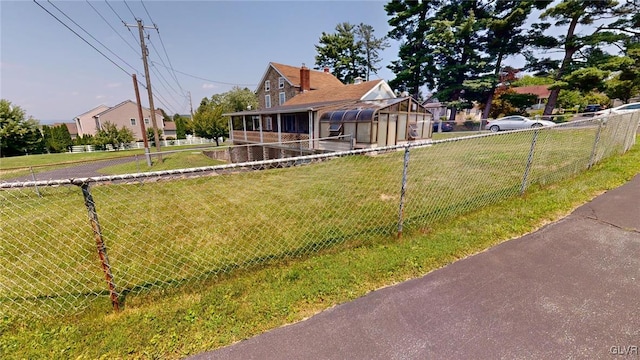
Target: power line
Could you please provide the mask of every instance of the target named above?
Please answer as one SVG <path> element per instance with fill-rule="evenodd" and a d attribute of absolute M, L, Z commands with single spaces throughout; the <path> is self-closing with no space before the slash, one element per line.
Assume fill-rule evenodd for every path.
<path fill-rule="evenodd" d="M 159 28 L 156 26 L 143 1 L 144 0 L 140 0 L 141 3 L 147 15 L 152 23 L 156 29 L 159 38 L 165 55 L 169 64 L 169 69 L 173 69 L 173 65 L 172 64 L 165 46 L 161 36 L 159 32 Z M 184 93 L 184 89 L 182 87 L 175 73 L 176 72 L 172 70 L 173 78 L 180 89 L 182 93 Z M 160 55 L 160 59 L 162 60 L 162 58 Z M 155 46 L 154 49 L 155 51 Z"/>
<path fill-rule="evenodd" d="M 152 70 L 156 76 L 158 76 L 159 79 L 161 79 L 160 83 L 165 90 L 166 90 L 169 95 L 177 105 L 179 102 L 173 95 L 171 91 L 167 88 L 168 83 L 164 77 L 155 67 L 151 67 Z"/>
<path fill-rule="evenodd" d="M 115 10 L 108 1 L 109 0 L 105 0 L 105 2 L 115 15 L 119 18 L 122 23 L 126 26 L 126 23 Z M 138 46 L 140 44 L 138 39 L 137 39 L 133 33 L 130 28 L 127 27 L 127 29 L 132 37 L 134 38 L 134 40 Z"/>
<path fill-rule="evenodd" d="M 127 71 L 102 52 L 92 44 L 89 42 L 75 31 L 44 7 L 35 0 L 33 0 L 34 2 L 35 3 L 51 16 L 53 17 L 64 26 L 73 33 L 90 46 L 104 57 L 113 64 L 128 75 L 129 77 L 130 75 L 128 71 Z"/>
<path fill-rule="evenodd" d="M 230 83 L 213 80 L 208 79 L 194 75 L 189 74 L 175 69 L 171 69 L 171 70 L 186 76 L 210 82 L 224 85 L 239 86 L 257 86 L 257 84 L 246 84 Z M 164 65 L 158 63 L 153 61 L 151 61 L 152 63 L 157 65 L 164 66 Z"/>
<path fill-rule="evenodd" d="M 124 63 L 135 71 L 138 72 L 138 70 L 129 64 L 105 45 L 97 39 L 90 33 L 76 22 L 49 0 L 48 1 L 51 6 L 52 6 L 61 13 L 75 25 L 81 29 L 95 41 L 105 48 L 108 51 Z"/>
<path fill-rule="evenodd" d="M 89 0 L 85 0 L 90 7 L 99 15 L 102 19 L 119 37 L 137 54 L 138 52 L 129 42 L 125 40 L 123 36 L 115 29 L 97 9 L 93 6 Z"/>
<path fill-rule="evenodd" d="M 164 62 L 160 54 L 156 48 L 153 42 L 148 38 L 149 41 L 148 41 L 151 45 L 151 46 L 156 53 L 159 57 L 162 64 L 166 69 L 167 67 Z M 179 94 L 181 94 L 175 88 L 171 87 L 173 91 Z M 170 72 L 169 73 L 170 75 Z M 168 82 L 167 83 L 168 85 Z"/>
<path fill-rule="evenodd" d="M 126 0 L 123 0 L 124 3 L 129 10 L 131 14 L 134 18 L 134 19 L 138 19 L 133 12 L 127 3 Z"/>

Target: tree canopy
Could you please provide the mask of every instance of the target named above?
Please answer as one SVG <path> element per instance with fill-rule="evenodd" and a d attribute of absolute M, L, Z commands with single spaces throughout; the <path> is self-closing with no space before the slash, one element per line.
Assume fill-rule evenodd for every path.
<path fill-rule="evenodd" d="M 335 32 L 330 34 L 323 32 L 319 40 L 319 45 L 315 46 L 317 53 L 315 58 L 316 62 L 316 69 L 320 69 L 326 67 L 330 68 L 335 76 L 344 83 L 351 83 L 358 77 L 369 80 L 371 73 L 376 73 L 380 68 L 378 65 L 381 60 L 379 52 L 389 46 L 388 40 L 385 37 L 381 38 L 375 38 L 373 27 L 362 23 L 358 25 L 354 25 L 346 22 L 336 25 Z"/>
<path fill-rule="evenodd" d="M 42 135 L 39 129 L 39 122 L 32 118 L 25 118 L 25 112 L 21 107 L 12 105 L 10 101 L 4 99 L 0 99 L 0 155 L 3 157 L 22 155 L 33 153 L 42 153 L 44 150 L 44 143 Z"/>
<path fill-rule="evenodd" d="M 527 52 L 528 69 L 536 71 L 540 74 L 550 74 L 556 82 L 552 89 L 544 111 L 545 115 L 551 114 L 556 105 L 560 90 L 571 85 L 584 87 L 591 80 L 595 80 L 603 75 L 597 68 L 585 70 L 579 70 L 590 66 L 589 61 L 594 61 L 596 57 L 605 58 L 601 46 L 615 44 L 621 47 L 629 39 L 629 35 L 624 29 L 633 10 L 626 4 L 621 5 L 615 0 L 590 1 L 586 0 L 563 0 L 546 9 L 540 16 L 541 22 L 533 23 L 530 35 L 530 42 L 534 49 L 540 50 L 538 54 L 557 50 L 563 54 L 561 59 L 554 59 L 548 56 L 538 57 L 534 56 L 532 52 Z M 560 37 L 549 32 L 555 28 L 565 29 Z M 619 19 L 614 21 L 610 19 Z"/>
<path fill-rule="evenodd" d="M 216 140 L 216 145 L 219 145 L 219 138 L 223 137 L 227 137 L 229 132 L 227 119 L 223 115 L 224 113 L 235 112 L 245 110 L 249 107 L 256 109 L 259 105 L 255 94 L 247 88 L 234 87 L 233 89 L 225 93 L 212 95 L 211 98 L 203 98 L 194 116 L 193 123 L 193 131 L 198 136 Z"/>

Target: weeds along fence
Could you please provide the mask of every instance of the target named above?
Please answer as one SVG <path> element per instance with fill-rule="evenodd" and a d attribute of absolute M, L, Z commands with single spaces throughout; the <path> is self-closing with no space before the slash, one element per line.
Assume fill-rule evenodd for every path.
<path fill-rule="evenodd" d="M 0 313 L 10 316 L 47 316 L 74 313 L 90 307 L 123 308 L 132 294 L 153 289 L 178 289 L 181 285 L 198 284 L 226 273 L 291 257 L 309 255 L 328 248 L 357 245 L 381 238 L 390 238 L 423 230 L 438 222 L 523 193 L 533 184 L 553 183 L 587 169 L 602 159 L 627 151 L 634 144 L 640 113 L 571 122 L 552 127 L 482 135 L 366 150 L 356 150 L 196 168 L 87 178 L 41 181 L 0 183 Z"/>

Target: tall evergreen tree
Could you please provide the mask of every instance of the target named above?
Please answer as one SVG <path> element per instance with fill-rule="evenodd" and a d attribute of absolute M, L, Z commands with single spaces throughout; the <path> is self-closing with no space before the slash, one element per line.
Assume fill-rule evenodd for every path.
<path fill-rule="evenodd" d="M 379 52 L 390 46 L 386 36 L 381 38 L 376 38 L 374 34 L 374 28 L 370 25 L 360 23 L 355 29 L 355 33 L 358 43 L 359 48 L 363 54 L 365 70 L 366 70 L 366 81 L 369 81 L 371 73 L 377 74 L 377 71 L 381 69 L 378 65 L 381 60 Z"/>
<path fill-rule="evenodd" d="M 567 28 L 560 37 L 548 34 L 552 24 L 547 22 L 541 22 L 533 25 L 532 38 L 532 45 L 536 48 L 547 52 L 551 50 L 560 50 L 564 56 L 558 60 L 549 57 L 537 58 L 530 51 L 527 55 L 528 68 L 537 71 L 542 74 L 552 74 L 557 83 L 553 87 L 544 110 L 545 115 L 551 114 L 556 105 L 559 93 L 563 85 L 563 78 L 576 69 L 576 61 L 584 61 L 584 50 L 597 47 L 603 45 L 623 42 L 630 37 L 621 30 L 633 16 L 632 11 L 627 5 L 621 5 L 615 0 L 592 1 L 588 0 L 564 0 L 542 12 L 540 19 L 544 21 L 552 20 L 555 27 Z"/>
<path fill-rule="evenodd" d="M 389 46 L 386 37 L 380 38 L 375 37 L 373 27 L 362 23 L 356 26 L 346 22 L 338 24 L 335 29 L 337 32 L 330 34 L 323 32 L 319 40 L 319 45 L 315 46 L 317 51 L 315 68 L 320 69 L 324 67 L 330 68 L 335 76 L 344 83 L 351 83 L 358 77 L 369 79 L 371 73 L 376 73 L 381 68 L 377 66 L 381 60 L 379 52 Z"/>
<path fill-rule="evenodd" d="M 438 0 L 426 0 L 421 2 L 393 0 L 384 6 L 389 18 L 388 23 L 392 28 L 387 35 L 391 38 L 401 42 L 397 60 L 392 61 L 388 68 L 394 72 L 395 78 L 389 81 L 389 85 L 396 90 L 409 92 L 414 98 L 418 99 L 422 98 L 421 89 L 424 85 L 432 89 L 435 84 L 435 78 L 430 75 L 434 72 L 433 63 L 433 55 L 428 49 L 424 34 L 428 28 L 426 20 L 428 16 L 432 16 L 433 8 L 439 7 L 442 1 Z"/>
<path fill-rule="evenodd" d="M 485 77 L 489 86 L 484 104 L 483 114 L 482 118 L 485 119 L 489 117 L 492 102 L 496 88 L 500 80 L 499 78 L 503 67 L 503 62 L 507 57 L 521 52 L 528 40 L 523 25 L 530 15 L 533 8 L 542 9 L 552 2 L 551 0 L 503 0 L 490 4 L 486 25 L 487 32 L 485 41 L 486 47 L 487 60 L 493 69 L 493 73 Z"/>

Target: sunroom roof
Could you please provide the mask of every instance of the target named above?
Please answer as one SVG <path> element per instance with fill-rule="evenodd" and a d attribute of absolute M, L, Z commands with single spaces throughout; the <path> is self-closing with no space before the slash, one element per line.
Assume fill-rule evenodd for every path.
<path fill-rule="evenodd" d="M 374 114 L 377 110 L 382 109 L 400 102 L 407 100 L 407 98 L 395 98 L 391 99 L 386 99 L 366 101 L 360 101 L 356 104 L 349 104 L 342 107 L 334 108 L 331 110 L 323 113 L 320 118 L 320 121 L 342 122 L 347 121 L 369 121 L 373 119 Z"/>

